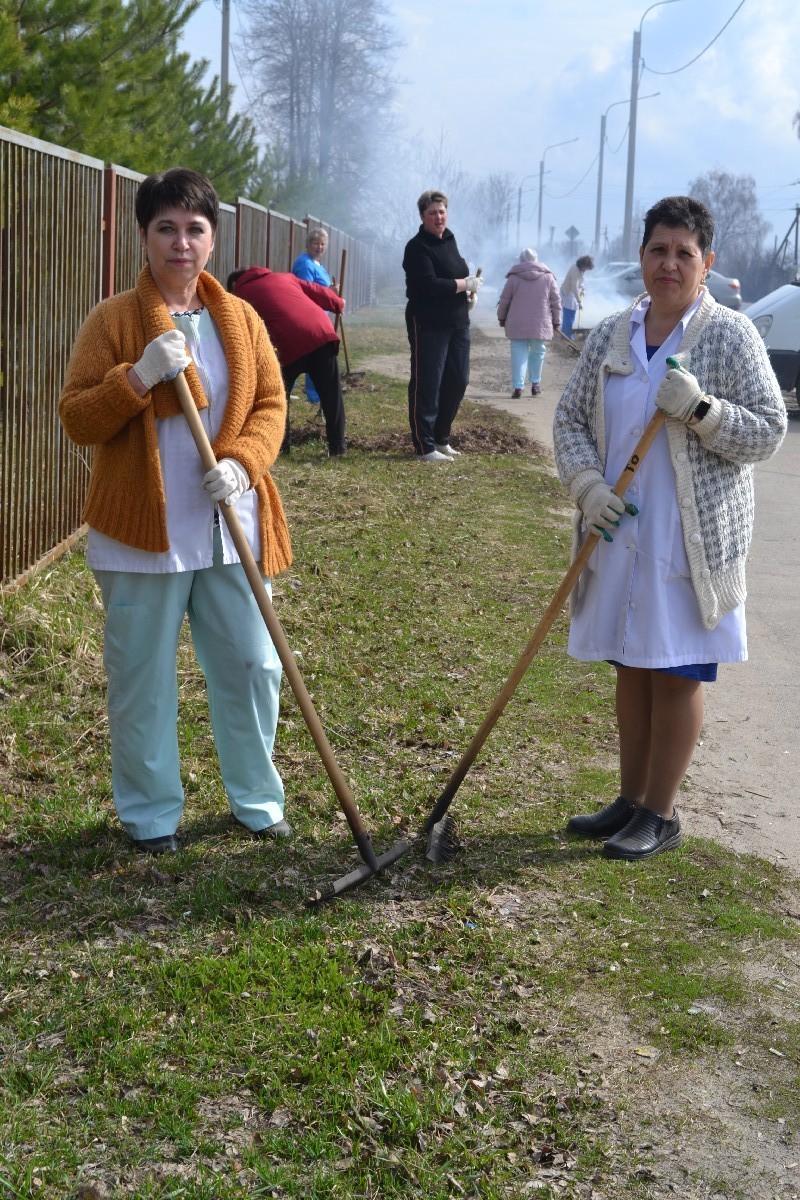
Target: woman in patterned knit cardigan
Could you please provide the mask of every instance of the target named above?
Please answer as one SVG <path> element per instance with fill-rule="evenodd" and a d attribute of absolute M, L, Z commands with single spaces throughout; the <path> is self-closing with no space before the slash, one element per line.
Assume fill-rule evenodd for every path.
<path fill-rule="evenodd" d="M 571 818 L 567 828 L 575 834 L 603 839 L 606 857 L 637 860 L 680 845 L 682 833 L 674 803 L 702 727 L 704 682 L 716 679 L 717 663 L 746 660 L 745 564 L 754 525 L 753 465 L 776 452 L 786 431 L 786 411 L 762 341 L 747 317 L 717 305 L 702 283 L 712 263 L 713 220 L 706 207 L 689 197 L 668 197 L 647 212 L 640 257 L 647 292 L 626 311 L 605 319 L 593 331 L 555 412 L 554 437 L 557 467 L 576 504 L 576 545 L 589 528 L 602 534 L 574 593 L 568 652 L 578 659 L 610 661 L 617 671 L 616 703 L 620 751 L 620 796 L 600 811 Z M 611 490 L 657 406 L 668 416 L 622 502 Z M 677 356 L 682 370 L 668 369 L 667 356 Z"/>
<path fill-rule="evenodd" d="M 234 819 L 256 836 L 288 836 L 283 786 L 272 759 L 282 669 L 217 506 L 233 503 L 265 578 L 285 569 L 291 562 L 290 542 L 280 498 L 269 473 L 283 442 L 286 408 L 280 368 L 263 323 L 251 307 L 231 295 L 204 269 L 213 250 L 218 216 L 218 196 L 206 177 L 180 167 L 144 179 L 136 195 L 136 215 L 146 262 L 133 289 L 101 303 L 89 315 L 78 334 L 58 408 L 62 423 L 72 442 L 95 449 L 84 518 L 89 524 L 87 559 L 101 590 L 106 615 L 104 644 L 114 800 L 121 823 L 139 849 L 156 854 L 178 850 L 176 832 L 184 806 L 177 741 L 177 647 L 184 615 L 188 615 L 194 646 L 206 680 L 213 731 L 223 780 Z M 183 370 L 219 463 L 206 474 L 170 379 Z"/>

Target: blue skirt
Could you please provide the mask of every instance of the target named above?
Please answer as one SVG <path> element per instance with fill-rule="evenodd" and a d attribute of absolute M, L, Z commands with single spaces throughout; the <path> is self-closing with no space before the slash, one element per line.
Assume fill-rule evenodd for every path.
<path fill-rule="evenodd" d="M 717 678 L 718 663 L 712 663 L 690 664 L 665 668 L 650 668 L 659 673 L 663 673 L 703 682 L 715 682 Z M 606 660 L 617 668 L 625 665 L 614 660 Z"/>

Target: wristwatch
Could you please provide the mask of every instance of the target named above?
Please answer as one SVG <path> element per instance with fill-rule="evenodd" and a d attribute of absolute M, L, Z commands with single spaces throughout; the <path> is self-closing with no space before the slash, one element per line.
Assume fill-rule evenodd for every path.
<path fill-rule="evenodd" d="M 711 406 L 710 401 L 706 399 L 702 399 L 697 405 L 692 415 L 693 419 L 698 420 L 702 420 L 708 412 Z"/>

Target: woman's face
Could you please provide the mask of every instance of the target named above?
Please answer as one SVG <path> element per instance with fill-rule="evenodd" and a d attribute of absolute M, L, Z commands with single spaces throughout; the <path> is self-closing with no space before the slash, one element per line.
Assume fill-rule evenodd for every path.
<path fill-rule="evenodd" d="M 683 312 L 692 304 L 699 294 L 700 286 L 714 260 L 714 253 L 710 251 L 704 256 L 698 243 L 696 232 L 683 227 L 673 228 L 659 223 L 654 228 L 647 243 L 640 250 L 643 280 L 655 308 Z"/>
<path fill-rule="evenodd" d="M 155 281 L 173 289 L 180 289 L 192 285 L 206 265 L 214 247 L 214 230 L 208 218 L 198 213 L 187 212 L 177 208 L 162 211 L 150 222 L 146 230 L 138 230 Z"/>
<path fill-rule="evenodd" d="M 447 208 L 442 202 L 432 202 L 422 215 L 422 223 L 425 230 L 437 237 L 442 237 L 447 225 Z"/>
<path fill-rule="evenodd" d="M 327 245 L 327 239 L 321 236 L 311 238 L 308 243 L 307 249 L 308 253 L 315 261 L 319 261 L 325 252 Z"/>

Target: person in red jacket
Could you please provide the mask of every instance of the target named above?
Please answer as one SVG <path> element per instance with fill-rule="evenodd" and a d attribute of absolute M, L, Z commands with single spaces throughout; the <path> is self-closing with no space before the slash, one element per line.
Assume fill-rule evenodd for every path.
<path fill-rule="evenodd" d="M 307 374 L 318 392 L 325 421 L 329 457 L 345 454 L 345 414 L 338 364 L 339 340 L 327 312 L 342 313 L 345 303 L 334 289 L 312 282 L 302 280 L 290 273 L 274 272 L 264 266 L 232 271 L 227 280 L 228 290 L 248 302 L 264 321 L 279 360 L 287 399 L 299 375 Z M 290 429 L 288 410 L 282 453 L 288 453 L 290 448 Z"/>

